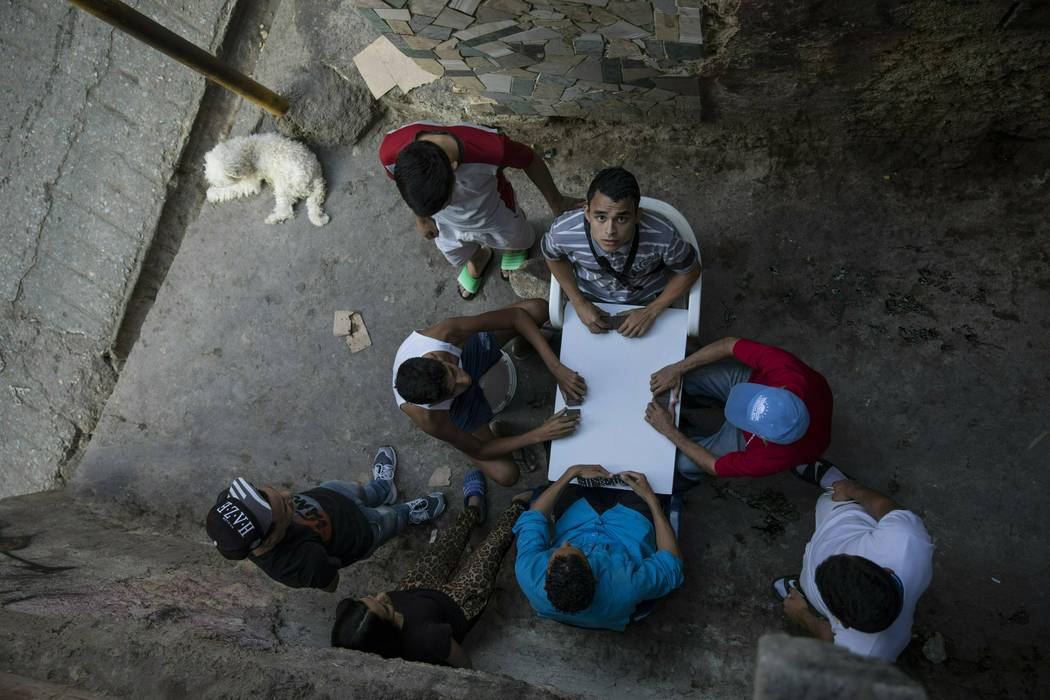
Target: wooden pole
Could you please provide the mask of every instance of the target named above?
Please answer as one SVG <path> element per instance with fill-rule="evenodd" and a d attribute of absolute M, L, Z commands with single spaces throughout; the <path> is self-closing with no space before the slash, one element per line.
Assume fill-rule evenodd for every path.
<path fill-rule="evenodd" d="M 123 3 L 116 0 L 68 0 L 71 4 L 95 16 L 178 61 L 184 65 L 200 73 L 210 80 L 237 94 L 278 117 L 282 116 L 290 109 L 288 100 L 241 73 L 207 52 Z"/>

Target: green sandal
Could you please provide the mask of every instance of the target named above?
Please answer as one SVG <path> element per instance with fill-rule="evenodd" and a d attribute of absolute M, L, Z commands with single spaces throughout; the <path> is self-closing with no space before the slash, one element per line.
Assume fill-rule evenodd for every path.
<path fill-rule="evenodd" d="M 482 287 L 484 274 L 491 263 L 495 253 L 490 252 L 488 259 L 477 277 L 470 274 L 466 265 L 462 267 L 457 279 L 460 297 L 465 300 L 470 300 L 475 297 Z"/>
<path fill-rule="evenodd" d="M 501 256 L 501 277 L 505 280 L 509 280 L 509 273 L 519 269 L 524 265 L 529 256 L 529 249 L 522 250 L 504 251 Z"/>

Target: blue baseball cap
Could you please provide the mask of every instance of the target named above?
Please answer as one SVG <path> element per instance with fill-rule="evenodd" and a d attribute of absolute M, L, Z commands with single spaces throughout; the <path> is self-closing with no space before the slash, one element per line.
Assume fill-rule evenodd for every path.
<path fill-rule="evenodd" d="M 739 383 L 732 388 L 725 406 L 725 417 L 733 425 L 742 430 L 753 433 L 771 442 L 779 444 L 790 444 L 801 438 L 807 431 L 809 424 L 809 413 L 803 401 L 795 394 L 785 389 L 751 383 Z"/>

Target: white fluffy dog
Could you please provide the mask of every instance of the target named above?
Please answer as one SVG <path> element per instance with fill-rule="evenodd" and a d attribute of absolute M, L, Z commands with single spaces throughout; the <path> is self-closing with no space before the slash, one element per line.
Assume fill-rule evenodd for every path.
<path fill-rule="evenodd" d="M 305 197 L 309 221 L 319 227 L 329 222 L 329 216 L 322 210 L 326 194 L 321 167 L 317 157 L 303 144 L 280 135 L 268 133 L 235 138 L 220 143 L 205 155 L 205 176 L 211 187 L 206 191 L 209 202 L 222 202 L 259 193 L 263 179 L 272 185 L 276 202 L 274 210 L 264 221 L 268 224 L 276 224 L 293 217 L 293 204 Z"/>

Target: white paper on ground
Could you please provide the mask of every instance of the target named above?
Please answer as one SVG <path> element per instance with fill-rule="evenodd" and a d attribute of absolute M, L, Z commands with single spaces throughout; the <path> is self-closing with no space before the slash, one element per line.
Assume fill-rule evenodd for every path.
<path fill-rule="evenodd" d="M 434 81 L 440 76 L 426 71 L 405 55 L 383 35 L 355 56 L 353 60 L 373 95 L 377 99 L 383 96 L 396 85 L 405 93 L 412 89 Z"/>
<path fill-rule="evenodd" d="M 577 464 L 601 464 L 612 473 L 629 469 L 645 473 L 655 493 L 670 494 L 673 486 L 675 445 L 644 421 L 645 410 L 652 397 L 649 387 L 651 373 L 685 357 L 687 330 L 687 311 L 679 309 L 668 309 L 661 314 L 646 334 L 640 338 L 627 339 L 617 333 L 592 334 L 580 322 L 571 304 L 566 304 L 561 351 L 561 362 L 585 377 L 587 393 L 581 406 L 580 426 L 573 435 L 552 442 L 548 475 L 551 480 L 556 480 L 571 466 Z M 597 304 L 601 308 L 612 314 L 635 307 L 611 304 Z M 566 406 L 561 392 L 556 390 L 555 412 Z M 676 423 L 680 408 L 676 406 Z"/>

